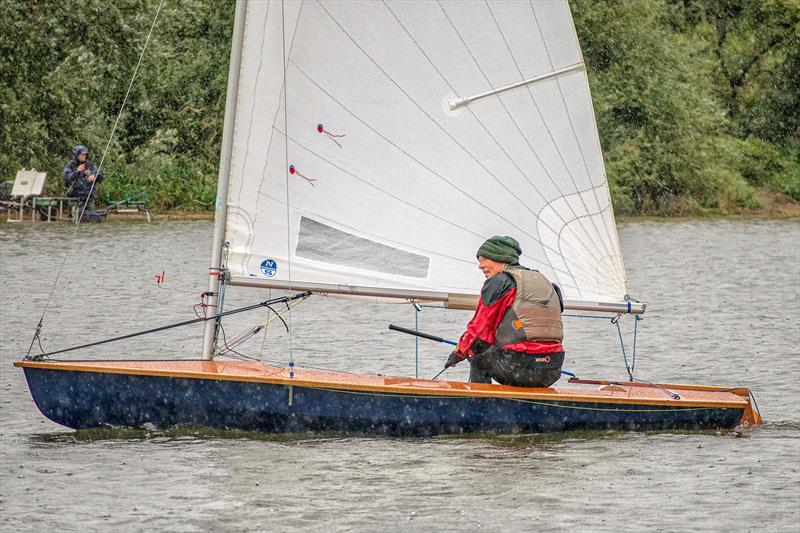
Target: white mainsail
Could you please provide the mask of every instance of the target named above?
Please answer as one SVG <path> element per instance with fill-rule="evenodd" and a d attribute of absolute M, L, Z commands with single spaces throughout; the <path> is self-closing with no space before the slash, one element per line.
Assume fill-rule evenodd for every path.
<path fill-rule="evenodd" d="M 241 2 L 237 9 L 246 9 L 227 188 L 220 195 L 227 207 L 225 260 L 234 284 L 428 300 L 478 294 L 483 280 L 474 256 L 482 241 L 493 235 L 511 235 L 522 244 L 521 264 L 540 270 L 562 287 L 565 297 L 578 307 L 583 302 L 621 302 L 627 293 L 626 280 L 582 56 L 567 1 L 500 1 Z"/>

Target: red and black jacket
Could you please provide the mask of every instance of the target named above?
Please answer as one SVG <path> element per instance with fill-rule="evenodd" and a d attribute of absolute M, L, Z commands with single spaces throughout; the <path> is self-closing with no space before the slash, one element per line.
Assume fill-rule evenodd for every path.
<path fill-rule="evenodd" d="M 485 281 L 481 291 L 481 295 L 474 316 L 468 324 L 466 332 L 462 335 L 459 341 L 457 351 L 465 358 L 483 350 L 496 343 L 496 335 L 497 329 L 505 314 L 513 305 L 516 295 L 516 283 L 511 275 L 501 272 Z M 559 342 L 546 342 L 526 341 L 513 344 L 501 346 L 502 349 L 531 354 L 564 352 L 563 345 Z M 559 301 L 563 301 L 559 287 L 554 285 L 559 297 Z"/>

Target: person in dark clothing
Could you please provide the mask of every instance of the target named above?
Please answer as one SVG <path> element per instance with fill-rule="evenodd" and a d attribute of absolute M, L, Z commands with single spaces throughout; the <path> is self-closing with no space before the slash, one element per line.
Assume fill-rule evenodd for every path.
<path fill-rule="evenodd" d="M 72 149 L 72 159 L 65 167 L 63 173 L 63 181 L 65 190 L 67 196 L 74 199 L 81 209 L 85 204 L 89 209 L 93 208 L 93 202 L 97 192 L 98 185 L 103 179 L 103 175 L 92 162 L 88 160 L 88 147 L 79 144 Z"/>
<path fill-rule="evenodd" d="M 562 319 L 563 301 L 560 289 L 539 272 L 522 266 L 518 262 L 521 251 L 518 241 L 508 236 L 496 236 L 487 240 L 477 252 L 479 267 L 487 278 L 483 286 L 475 314 L 460 339 L 457 347 L 448 358 L 444 368 L 452 367 L 467 358 L 470 363 L 470 382 L 491 383 L 493 379 L 504 385 L 527 387 L 548 387 L 559 379 L 564 357 Z"/>

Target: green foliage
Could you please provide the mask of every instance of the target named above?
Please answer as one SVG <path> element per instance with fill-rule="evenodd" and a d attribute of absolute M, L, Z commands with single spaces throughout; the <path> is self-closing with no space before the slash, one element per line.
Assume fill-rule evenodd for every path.
<path fill-rule="evenodd" d="M 798 200 L 798 116 L 800 112 L 800 60 L 797 53 L 800 33 L 800 4 L 794 2 L 659 0 L 600 2 L 581 0 L 570 3 L 588 68 L 614 206 L 619 213 L 665 215 L 715 212 L 726 213 L 759 207 L 754 188 L 767 187 Z"/>
<path fill-rule="evenodd" d="M 744 140 L 735 140 L 732 157 L 735 158 L 737 168 L 743 180 L 756 187 L 765 187 L 788 196 L 796 201 L 800 201 L 800 159 L 792 149 L 784 149 L 762 139 L 751 137 Z"/>
<path fill-rule="evenodd" d="M 756 190 L 765 188 L 800 200 L 800 1 L 789 0 L 571 0 L 571 8 L 587 65 L 614 206 L 622 214 L 726 213 L 759 207 Z M 100 193 L 116 199 L 145 190 L 156 208 L 203 210 L 213 209 L 222 126 L 234 0 L 171 0 L 164 3 L 118 124 L 116 120 L 160 0 L 39 0 L 23 2 L 2 1 L 0 33 L 0 173 L 8 179 L 22 166 L 50 171 L 49 193 L 61 193 L 60 174 L 74 144 L 88 144 L 93 162 L 102 164 L 106 176 Z M 116 122 L 113 139 L 102 157 Z"/>
<path fill-rule="evenodd" d="M 0 23 L 0 140 L 0 174 L 11 177 L 20 167 L 46 169 L 50 174 L 49 193 L 61 194 L 60 174 L 75 144 L 87 144 L 91 150 L 90 158 L 102 167 L 106 177 L 101 192 L 118 198 L 145 190 L 156 207 L 202 210 L 213 209 L 222 125 L 234 0 L 214 2 L 191 0 L 164 3 L 105 158 L 103 154 L 159 4 L 159 0 L 127 0 L 111 3 L 88 0 L 37 0 L 33 2 L 5 2 Z"/>

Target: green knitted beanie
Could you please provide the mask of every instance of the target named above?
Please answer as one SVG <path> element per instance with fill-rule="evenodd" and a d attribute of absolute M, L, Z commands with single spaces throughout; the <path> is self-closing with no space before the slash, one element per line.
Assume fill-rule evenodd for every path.
<path fill-rule="evenodd" d="M 519 257 L 522 252 L 518 241 L 509 236 L 493 236 L 484 242 L 478 250 L 476 254 L 477 257 L 482 256 L 495 261 L 509 264 L 518 262 Z"/>

